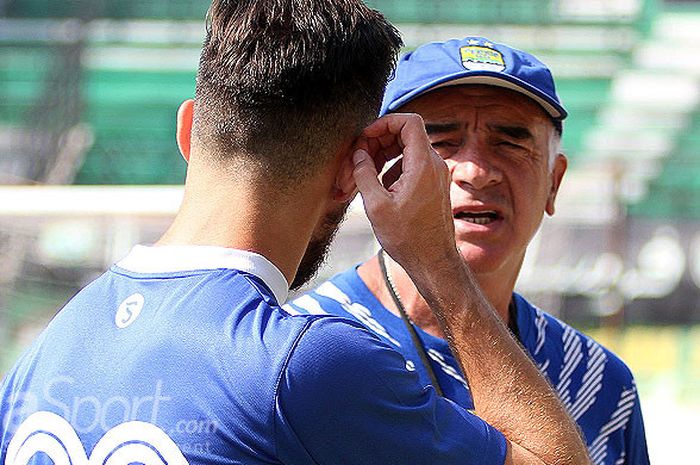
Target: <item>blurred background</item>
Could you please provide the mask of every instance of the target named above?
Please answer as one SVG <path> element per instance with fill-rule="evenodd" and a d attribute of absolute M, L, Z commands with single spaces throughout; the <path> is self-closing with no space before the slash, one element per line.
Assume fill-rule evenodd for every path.
<path fill-rule="evenodd" d="M 408 49 L 430 41 L 478 34 L 533 52 L 553 69 L 560 95 L 570 114 L 564 129 L 564 146 L 570 161 L 556 216 L 547 220 L 531 245 L 517 289 L 546 310 L 594 336 L 617 353 L 632 367 L 638 381 L 653 463 L 689 463 L 700 408 L 700 1 L 647 0 L 375 0 L 367 2 L 385 13 L 401 30 Z M 128 251 L 133 244 L 153 242 L 163 232 L 180 203 L 185 167 L 174 140 L 176 106 L 193 95 L 198 53 L 203 37 L 207 0 L 0 0 L 0 357 L 0 377 L 70 296 Z M 369 256 L 377 249 L 360 205 L 351 211 L 319 280 Z"/>

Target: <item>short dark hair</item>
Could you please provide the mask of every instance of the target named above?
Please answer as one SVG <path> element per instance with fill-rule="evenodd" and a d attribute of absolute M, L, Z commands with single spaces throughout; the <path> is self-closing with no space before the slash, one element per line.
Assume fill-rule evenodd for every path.
<path fill-rule="evenodd" d="M 342 141 L 355 134 L 377 116 L 386 83 L 394 68 L 398 51 L 402 45 L 399 33 L 380 13 L 367 7 L 361 0 L 214 0 L 207 15 L 207 32 L 201 55 L 196 86 L 193 137 L 206 147 L 205 151 L 217 160 L 232 163 L 248 172 L 275 176 L 279 182 L 298 180 L 312 174 L 334 154 Z"/>

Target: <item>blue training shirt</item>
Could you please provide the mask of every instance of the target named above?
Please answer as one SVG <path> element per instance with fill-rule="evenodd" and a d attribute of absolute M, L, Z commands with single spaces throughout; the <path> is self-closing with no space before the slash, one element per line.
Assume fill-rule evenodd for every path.
<path fill-rule="evenodd" d="M 281 272 L 262 256 L 248 252 L 212 247 L 138 247 L 125 259 L 78 293 L 59 313 L 0 383 L 0 463 L 10 465 L 39 464 L 202 464 L 426 464 L 503 464 L 506 451 L 505 437 L 482 420 L 424 386 L 399 353 L 357 322 L 333 316 L 291 315 L 277 305 L 286 299 L 288 285 Z"/>
<path fill-rule="evenodd" d="M 590 338 L 530 304 L 518 294 L 514 294 L 513 299 L 517 309 L 517 324 L 521 343 L 544 375 L 549 379 L 572 416 L 583 431 L 594 465 L 649 465 L 649 460 L 640 405 L 634 379 L 628 367 L 616 356 Z M 334 277 L 314 290 L 295 299 L 284 307 L 291 313 L 313 314 L 320 315 L 329 314 L 352 318 L 371 330 L 390 346 L 402 353 L 409 368 L 416 371 L 422 385 L 427 386 L 431 381 L 402 319 L 383 306 L 359 276 L 356 267 Z M 446 341 L 416 328 L 424 344 L 432 368 L 445 396 L 466 409 L 473 409 L 474 405 L 462 372 Z"/>

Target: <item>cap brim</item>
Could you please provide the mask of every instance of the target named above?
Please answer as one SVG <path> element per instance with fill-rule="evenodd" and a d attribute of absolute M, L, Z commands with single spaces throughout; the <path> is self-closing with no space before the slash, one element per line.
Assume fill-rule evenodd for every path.
<path fill-rule="evenodd" d="M 497 72 L 479 70 L 481 71 L 468 71 L 447 76 L 437 79 L 411 91 L 395 101 L 387 108 L 387 112 L 393 112 L 410 101 L 420 96 L 437 89 L 451 86 L 469 84 L 474 85 L 478 84 L 495 86 L 509 89 L 523 94 L 537 102 L 552 118 L 559 120 L 565 119 L 568 113 L 560 104 L 529 84 L 515 77 Z"/>

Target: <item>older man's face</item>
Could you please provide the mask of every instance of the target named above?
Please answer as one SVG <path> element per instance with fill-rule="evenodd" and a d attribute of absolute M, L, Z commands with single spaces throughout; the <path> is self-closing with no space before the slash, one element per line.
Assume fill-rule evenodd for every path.
<path fill-rule="evenodd" d="M 424 118 L 428 134 L 434 149 L 446 161 L 452 177 L 451 198 L 457 243 L 463 255 L 476 273 L 510 271 L 517 273 L 527 246 L 540 225 L 544 212 L 553 213 L 556 193 L 566 168 L 566 160 L 562 155 L 556 156 L 557 138 L 553 125 L 542 108 L 524 95 L 499 87 L 470 85 L 444 88 L 422 96 L 403 107 L 401 111 L 418 113 Z M 550 156 L 555 157 L 550 165 Z"/>

